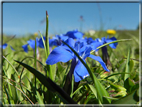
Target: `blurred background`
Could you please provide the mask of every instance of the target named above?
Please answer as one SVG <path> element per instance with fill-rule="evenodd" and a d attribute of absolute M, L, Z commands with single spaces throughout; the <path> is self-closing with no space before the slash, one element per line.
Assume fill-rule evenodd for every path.
<path fill-rule="evenodd" d="M 86 32 L 94 32 L 94 31 L 111 29 L 118 30 L 134 30 L 138 29 L 139 21 L 139 10 L 140 4 L 138 3 L 60 3 L 8 3 L 4 2 L 3 5 L 3 31 L 4 35 L 16 35 L 16 37 L 28 35 L 32 34 L 36 34 L 39 30 L 42 34 L 45 34 L 45 22 L 46 10 L 48 11 L 49 19 L 49 35 L 51 36 L 57 34 L 63 34 L 67 32 L 68 31 L 78 29 L 79 31 Z"/>

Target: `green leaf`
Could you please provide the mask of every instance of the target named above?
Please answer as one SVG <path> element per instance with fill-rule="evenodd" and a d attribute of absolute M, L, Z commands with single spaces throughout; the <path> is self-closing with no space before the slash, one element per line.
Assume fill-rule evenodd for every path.
<path fill-rule="evenodd" d="M 134 69 L 134 60 L 130 60 L 130 73 L 132 73 Z"/>
<path fill-rule="evenodd" d="M 72 98 L 73 91 L 74 87 L 74 75 L 72 73 L 72 77 L 71 86 L 71 92 L 70 97 Z"/>
<path fill-rule="evenodd" d="M 17 76 L 19 76 L 18 72 L 13 65 L 9 62 L 7 58 L 3 56 L 3 57 L 11 66 L 14 70 L 16 72 Z M 13 74 L 12 69 L 10 73 L 9 71 L 10 76 L 9 77 L 10 79 L 12 72 Z"/>
<path fill-rule="evenodd" d="M 130 64 L 130 49 L 129 47 L 128 54 L 126 64 L 125 73 L 130 73 L 130 66 L 129 68 Z M 130 78 L 130 74 L 125 74 L 124 77 L 124 82 L 129 76 Z"/>
<path fill-rule="evenodd" d="M 5 91 L 8 98 L 9 105 L 10 103 L 11 105 L 10 96 L 8 92 L 6 87 L 4 86 Z"/>
<path fill-rule="evenodd" d="M 28 97 L 25 93 L 16 86 L 9 82 L 5 80 L 5 81 L 9 83 L 8 86 L 11 86 L 9 85 L 13 86 L 23 94 L 28 100 L 31 104 L 34 104 Z M 11 98 L 11 103 L 14 104 L 13 98 L 12 100 Z"/>
<path fill-rule="evenodd" d="M 122 97 L 126 96 L 127 93 L 125 88 L 119 85 L 118 85 L 111 83 L 110 82 L 111 88 L 116 89 L 114 90 L 118 93 L 114 96 L 116 97 L 117 96 L 121 96 Z"/>
<path fill-rule="evenodd" d="M 49 45 L 49 41 L 48 30 L 48 23 L 49 25 L 48 18 L 48 14 L 46 10 L 46 34 L 44 35 L 46 36 L 45 40 L 46 38 L 45 43 L 46 47 L 45 48 L 47 49 L 47 53 L 46 53 L 48 57 L 50 53 Z M 47 72 L 47 76 L 48 76 L 50 76 L 52 81 L 53 80 L 52 76 L 53 77 L 51 65 L 47 65 L 48 70 L 49 74 L 49 75 L 48 74 Z"/>
<path fill-rule="evenodd" d="M 103 79 L 108 79 L 110 77 L 121 74 L 129 74 L 131 73 L 127 73 L 123 72 L 125 73 L 114 73 L 110 75 L 109 75 Z"/>
<path fill-rule="evenodd" d="M 88 66 L 80 57 L 77 52 L 66 43 L 63 41 L 62 42 L 70 48 L 82 63 L 86 68 L 87 69 L 89 74 L 90 74 L 90 76 L 93 81 L 95 87 L 97 91 L 98 100 L 102 101 L 100 102 L 103 103 L 104 103 L 103 100 L 103 96 L 109 97 L 109 95 L 105 88 L 99 81 L 93 73 Z M 104 102 L 107 103 L 111 103 L 111 100 L 110 99 L 106 99 L 107 102 Z"/>
<path fill-rule="evenodd" d="M 112 103 L 113 104 L 136 104 L 139 100 L 138 96 L 135 94 L 137 94 L 137 90 L 134 91 L 130 94 Z"/>
<path fill-rule="evenodd" d="M 68 94 L 55 83 L 48 77 L 45 76 L 41 73 L 35 69 L 31 67 L 30 66 L 23 63 L 15 60 L 15 61 L 23 66 L 36 76 L 42 84 L 46 86 L 49 90 L 53 92 L 57 92 L 57 94 L 60 94 L 68 103 L 72 104 L 76 104 L 76 102 L 72 99 L 70 98 Z"/>
<path fill-rule="evenodd" d="M 55 80 L 56 72 L 56 64 L 55 64 L 51 66 L 51 72 L 52 70 L 51 74 L 52 73 L 50 77 L 51 77 L 53 81 Z"/>
<path fill-rule="evenodd" d="M 92 91 L 96 98 L 97 98 L 97 92 L 93 85 L 90 85 L 88 84 L 89 87 Z"/>
<path fill-rule="evenodd" d="M 45 47 L 46 47 L 45 42 L 45 40 L 43 38 L 42 34 L 39 32 L 42 39 L 42 40 L 44 47 Z M 47 58 L 48 57 L 46 53 L 47 53 L 47 52 L 46 48 L 45 48 L 44 48 L 45 52 L 46 60 Z"/>
<path fill-rule="evenodd" d="M 72 96 L 80 90 L 83 86 L 81 86 L 75 90 L 74 93 L 71 94 L 71 96 Z"/>
<path fill-rule="evenodd" d="M 40 95 L 38 91 L 36 91 L 37 96 L 36 94 L 36 96 L 38 101 L 38 104 L 44 104 L 42 96 Z"/>
<path fill-rule="evenodd" d="M 131 88 L 136 84 L 129 78 L 127 78 L 124 82 L 124 86 L 127 90 L 128 93 L 131 93 Z"/>

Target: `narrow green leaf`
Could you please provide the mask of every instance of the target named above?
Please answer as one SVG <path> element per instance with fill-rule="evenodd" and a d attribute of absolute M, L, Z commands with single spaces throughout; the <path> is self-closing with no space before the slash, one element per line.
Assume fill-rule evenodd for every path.
<path fill-rule="evenodd" d="M 5 81 L 9 83 L 9 85 L 12 85 L 13 86 L 18 90 L 28 99 L 31 104 L 34 104 L 28 97 L 24 92 L 17 87 L 15 86 L 11 83 L 5 80 Z M 14 104 L 13 102 L 12 104 Z"/>
<path fill-rule="evenodd" d="M 97 91 L 98 96 L 97 94 L 99 100 L 100 100 L 102 104 L 103 102 L 103 96 L 105 96 L 109 97 L 109 95 L 105 88 L 105 87 L 102 86 L 102 85 L 93 73 L 94 72 L 91 72 L 90 68 L 88 66 L 80 57 L 77 52 L 66 43 L 63 41 L 62 42 L 70 48 L 82 63 L 86 68 L 87 69 L 89 74 L 90 74 L 91 79 L 92 79 L 95 87 Z M 110 99 L 106 99 L 108 102 L 109 103 L 112 101 Z"/>
<path fill-rule="evenodd" d="M 128 54 L 126 64 L 126 66 L 125 73 L 130 73 L 129 64 L 130 66 L 130 49 L 129 47 Z M 130 78 L 130 74 L 125 74 L 124 76 L 124 82 L 129 76 Z"/>
<path fill-rule="evenodd" d="M 132 39 L 120 39 L 122 40 L 117 40 L 112 42 L 106 43 L 96 48 L 99 49 L 110 44 L 118 42 L 122 42 L 127 41 Z M 92 53 L 97 50 L 93 50 L 93 51 L 90 52 Z"/>
<path fill-rule="evenodd" d="M 42 84 L 46 86 L 49 90 L 53 92 L 57 92 L 57 94 L 60 94 L 67 102 L 68 100 L 68 103 L 72 104 L 76 104 L 76 102 L 72 99 L 70 98 L 68 94 L 55 83 L 48 77 L 45 76 L 41 73 L 35 69 L 26 64 L 23 63 L 15 60 L 15 61 L 23 66 L 36 76 Z"/>
<path fill-rule="evenodd" d="M 139 46 L 139 40 L 136 36 L 131 34 L 127 32 L 127 34 L 133 38 L 134 41 L 135 39 L 135 41 Z"/>
<path fill-rule="evenodd" d="M 55 80 L 56 72 L 56 64 L 55 64 L 51 66 L 51 72 L 52 70 L 50 77 L 51 79 L 52 77 L 53 82 Z"/>
<path fill-rule="evenodd" d="M 103 79 L 108 79 L 110 77 L 121 74 L 129 74 L 131 73 L 127 73 L 123 72 L 125 73 L 114 73 L 110 75 L 109 75 Z"/>
<path fill-rule="evenodd" d="M 46 59 L 48 58 L 46 57 L 48 57 L 46 53 L 47 53 L 45 42 L 45 40 L 43 38 L 42 34 L 39 32 L 42 39 L 42 40 L 44 47 Z"/>
<path fill-rule="evenodd" d="M 37 63 L 36 64 L 37 60 L 36 62 L 37 59 L 37 49 L 36 44 L 36 40 L 35 38 L 35 43 L 34 56 L 34 60 L 35 70 L 37 66 L 36 67 Z"/>
<path fill-rule="evenodd" d="M 8 92 L 6 87 L 4 86 L 5 91 L 8 98 L 9 105 L 10 103 L 11 105 L 10 96 Z"/>
<path fill-rule="evenodd" d="M 70 96 L 72 99 L 72 95 L 74 87 L 74 75 L 72 73 L 72 77 L 71 88 L 71 92 Z"/>
<path fill-rule="evenodd" d="M 130 73 L 132 73 L 134 69 L 134 60 L 130 60 Z"/>
<path fill-rule="evenodd" d="M 46 52 L 47 56 L 50 54 L 49 47 L 49 42 L 48 29 L 48 25 L 49 23 L 48 18 L 48 14 L 46 10 L 46 34 L 45 34 L 46 36 L 45 40 L 46 38 L 45 43 L 47 50 L 47 54 Z"/>
<path fill-rule="evenodd" d="M 88 85 L 92 91 L 96 98 L 97 98 L 97 92 L 93 85 L 89 85 L 88 83 Z"/>
<path fill-rule="evenodd" d="M 38 101 L 38 104 L 44 104 L 42 96 L 40 95 L 38 91 L 36 91 L 37 96 L 36 94 L 36 96 Z"/>
<path fill-rule="evenodd" d="M 49 25 L 48 18 L 48 14 L 46 10 L 46 36 L 45 40 L 46 38 L 45 43 L 46 47 L 45 47 L 47 50 L 47 54 L 46 52 L 47 56 L 49 56 L 50 52 L 49 46 L 49 42 L 48 29 L 48 23 Z M 51 65 L 47 65 L 48 70 L 49 74 L 49 75 L 48 74 L 47 72 L 47 76 L 49 76 L 50 76 L 51 80 L 53 80 L 53 76 L 52 72 Z"/>
<path fill-rule="evenodd" d="M 36 42 L 36 38 L 35 40 L 35 47 L 34 56 L 35 54 L 34 58 L 35 56 L 34 61 L 35 69 L 37 69 L 37 51 Z M 35 78 L 35 89 L 36 87 L 36 76 Z"/>
<path fill-rule="evenodd" d="M 81 86 L 75 90 L 74 93 L 71 94 L 71 96 L 72 96 L 80 90 L 83 86 Z"/>
<path fill-rule="evenodd" d="M 113 100 L 118 100 L 119 98 L 107 97 L 103 96 L 106 98 Z"/>

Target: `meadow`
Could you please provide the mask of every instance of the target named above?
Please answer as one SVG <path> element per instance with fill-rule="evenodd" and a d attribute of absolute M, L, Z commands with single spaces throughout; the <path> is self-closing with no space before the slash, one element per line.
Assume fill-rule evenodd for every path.
<path fill-rule="evenodd" d="M 83 38 L 93 38 L 90 40 L 100 39 L 103 37 L 107 38 L 109 35 L 109 38 L 115 37 L 117 40 L 109 42 L 97 47 L 96 49 L 99 49 L 96 54 L 93 50 L 89 51 L 90 48 L 86 47 L 84 48 L 86 49 L 83 54 L 75 50 L 76 48 L 71 47 L 72 41 L 76 43 L 77 39 L 68 39 L 68 41 L 61 41 L 61 45 L 57 46 L 57 44 L 51 47 L 50 46 L 50 39 L 44 39 L 40 32 L 36 35 L 32 34 L 27 36 L 19 37 L 8 36 L 4 35 L 3 38 L 3 44 L 6 43 L 9 45 L 3 50 L 2 67 L 2 105 L 10 105 L 14 106 L 16 104 L 30 104 L 27 106 L 32 106 L 36 104 L 44 106 L 47 104 L 53 105 L 58 104 L 61 106 L 67 106 L 64 104 L 76 104 L 86 106 L 89 104 L 99 104 L 100 106 L 112 104 L 113 105 L 123 104 L 127 104 L 135 106 L 139 106 L 141 103 L 141 98 L 139 90 L 139 82 L 141 82 L 139 74 L 140 69 L 139 50 L 139 30 L 123 30 L 117 31 L 117 29 L 115 34 L 109 34 L 105 31 L 96 31 L 92 36 L 90 33 L 86 32 L 83 33 Z M 34 48 L 33 50 L 29 45 L 27 53 L 22 47 L 24 45 L 31 39 L 36 41 L 36 38 L 41 38 L 44 48 L 37 48 L 37 44 L 35 41 Z M 72 66 L 79 66 L 79 64 L 73 65 L 74 58 L 69 60 L 65 59 L 70 55 L 69 52 L 81 63 L 79 68 L 76 67 L 77 73 L 79 72 L 81 76 L 78 77 L 79 74 L 71 73 L 70 74 Z M 103 47 L 107 47 L 107 54 L 108 54 L 106 62 L 103 55 L 105 55 L 102 50 Z M 97 56 L 95 60 L 91 58 L 83 56 L 80 57 L 80 55 L 90 55 L 90 51 L 92 56 Z M 116 49 L 111 48 L 109 44 L 117 44 Z M 57 52 L 64 46 L 67 51 Z M 48 38 L 48 29 L 46 29 L 46 33 L 45 37 Z M 48 58 L 52 52 L 52 56 L 54 57 Z M 85 75 L 86 71 L 83 69 L 86 69 L 88 74 Z M 99 57 L 104 60 L 97 59 Z M 56 36 L 49 38 L 52 39 Z M 78 43 L 81 43 L 80 39 Z M 81 44 L 77 46 L 81 46 Z M 47 58 L 49 59 L 47 62 Z M 109 72 L 106 71 L 109 70 Z"/>

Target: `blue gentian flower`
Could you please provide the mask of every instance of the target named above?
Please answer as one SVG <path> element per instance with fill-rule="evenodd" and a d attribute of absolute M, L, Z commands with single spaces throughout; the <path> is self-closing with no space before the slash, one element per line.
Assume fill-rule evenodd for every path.
<path fill-rule="evenodd" d="M 106 43 L 112 42 L 118 40 L 114 37 L 110 37 L 112 38 L 106 37 L 108 38 L 103 37 L 100 41 L 100 39 L 96 39 L 96 41 L 100 42 L 102 45 Z M 108 45 L 111 47 L 111 48 L 116 49 L 116 48 L 118 44 L 117 41 L 116 43 L 112 43 Z"/>
<path fill-rule="evenodd" d="M 4 49 L 9 45 L 6 43 L 1 46 L 0 44 L 0 49 L 2 46 L 2 49 Z"/>
<path fill-rule="evenodd" d="M 107 50 L 107 46 L 105 46 L 101 48 L 102 50 L 102 58 L 105 63 L 105 64 L 108 66 L 106 67 L 111 66 L 111 61 L 110 63 L 109 56 Z M 104 43 L 108 43 L 118 40 L 114 37 L 111 38 L 107 37 L 108 38 L 103 37 L 100 41 L 100 39 L 96 39 L 97 42 L 101 43 L 101 45 L 106 44 Z M 118 44 L 117 42 L 115 43 L 113 43 L 109 44 L 110 47 L 114 49 L 116 49 L 116 48 Z"/>
<path fill-rule="evenodd" d="M 27 54 L 28 52 L 28 44 L 23 45 L 22 47 Z"/>
<path fill-rule="evenodd" d="M 27 44 L 23 45 L 22 46 L 22 47 L 27 54 L 28 52 L 28 44 L 34 51 L 35 47 L 35 40 L 29 39 L 31 40 L 27 41 Z M 43 48 L 44 47 L 42 42 L 41 39 L 40 37 L 40 39 L 36 38 L 36 47 L 39 47 Z"/>
<path fill-rule="evenodd" d="M 89 74 L 86 68 L 85 67 L 76 56 L 66 45 L 63 45 L 56 47 L 50 54 L 47 59 L 45 64 L 52 65 L 58 62 L 66 62 L 72 59 L 72 63 L 70 71 L 69 71 L 71 75 L 74 74 L 74 78 L 75 82 L 78 82 L 88 76 L 89 76 Z M 75 50 L 83 60 L 85 63 L 85 59 L 88 57 L 89 57 L 99 62 L 106 71 L 109 71 L 106 66 L 102 59 L 100 58 L 102 57 L 91 55 L 90 53 L 92 49 L 91 46 L 85 44 L 87 43 L 83 42 L 78 42 L 80 41 L 75 42 L 72 38 L 70 38 L 65 41 L 65 42 Z"/>
<path fill-rule="evenodd" d="M 70 38 L 77 39 L 81 39 L 82 38 L 84 34 L 83 33 L 78 31 L 79 30 L 75 30 L 71 31 L 68 31 L 65 35 L 69 37 Z"/>
<path fill-rule="evenodd" d="M 98 39 L 94 40 L 90 37 L 91 38 L 85 38 L 87 44 L 91 46 L 93 49 L 93 51 L 94 49 L 96 53 L 99 49 L 96 48 L 102 45 L 102 42 L 98 41 Z"/>
<path fill-rule="evenodd" d="M 55 46 L 60 46 L 62 43 L 62 41 L 66 41 L 69 37 L 62 34 L 60 35 L 55 35 L 55 37 L 53 37 L 53 38 L 49 40 L 49 46 L 52 46 L 50 47 Z"/>
<path fill-rule="evenodd" d="M 0 49 L 2 46 L 2 49 L 7 49 L 5 48 L 9 45 L 6 43 L 1 46 L 0 44 Z M 15 51 L 12 46 L 10 46 L 11 50 Z"/>

